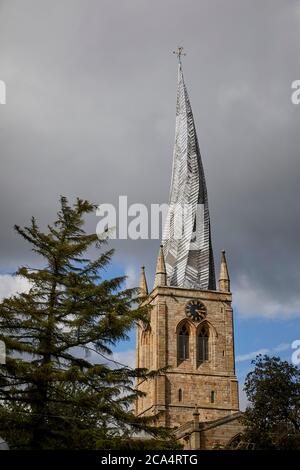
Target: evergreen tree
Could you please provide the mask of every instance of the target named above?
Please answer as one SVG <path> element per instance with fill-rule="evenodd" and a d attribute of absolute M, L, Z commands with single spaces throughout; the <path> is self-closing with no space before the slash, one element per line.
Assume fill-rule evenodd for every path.
<path fill-rule="evenodd" d="M 247 408 L 244 414 L 243 421 L 246 428 L 242 440 L 253 443 L 256 449 L 300 449 L 300 371 L 298 367 L 293 365 L 286 361 L 282 361 L 277 357 L 259 356 L 252 362 L 255 366 L 254 370 L 247 375 L 245 383 L 245 390 L 250 404 Z"/>
<path fill-rule="evenodd" d="M 37 269 L 21 267 L 16 274 L 25 278 L 31 283 L 30 291 L 4 299 L 0 305 L 0 339 L 5 342 L 7 351 L 6 364 L 0 366 L 0 435 L 14 448 L 44 449 L 49 448 L 114 448 L 116 442 L 122 443 L 122 437 L 143 430 L 159 438 L 166 438 L 166 430 L 153 426 L 153 419 L 136 417 L 131 410 L 138 393 L 133 383 L 138 376 L 147 379 L 156 373 L 130 368 L 110 361 L 112 349 L 118 341 L 126 339 L 129 331 L 137 320 L 147 322 L 148 310 L 137 302 L 137 290 L 121 288 L 126 278 L 103 279 L 103 273 L 113 254 L 113 250 L 103 252 L 94 260 L 86 258 L 86 252 L 93 247 L 101 248 L 105 242 L 99 241 L 96 234 L 86 234 L 83 228 L 85 216 L 95 210 L 90 202 L 78 199 L 73 208 L 63 196 L 57 219 L 53 225 L 48 225 L 47 233 L 42 232 L 33 217 L 29 227 L 15 227 L 16 231 L 32 245 L 32 250 L 43 258 L 42 268 Z M 95 361 L 95 356 L 102 358 Z"/>

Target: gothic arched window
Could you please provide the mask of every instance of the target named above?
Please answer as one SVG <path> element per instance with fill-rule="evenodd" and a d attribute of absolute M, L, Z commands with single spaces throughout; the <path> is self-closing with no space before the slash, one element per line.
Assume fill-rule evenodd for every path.
<path fill-rule="evenodd" d="M 180 360 L 184 360 L 189 358 L 189 332 L 188 327 L 184 324 L 180 329 L 178 333 L 178 359 Z"/>
<path fill-rule="evenodd" d="M 201 363 L 208 361 L 209 357 L 209 335 L 207 327 L 203 327 L 200 331 L 198 335 L 198 361 Z"/>

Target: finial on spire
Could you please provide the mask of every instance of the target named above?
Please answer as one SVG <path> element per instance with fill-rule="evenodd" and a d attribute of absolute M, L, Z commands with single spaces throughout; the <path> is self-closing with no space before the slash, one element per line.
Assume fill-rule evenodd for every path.
<path fill-rule="evenodd" d="M 182 46 L 178 46 L 176 51 L 173 51 L 173 54 L 176 54 L 178 58 L 179 63 L 181 63 L 181 56 L 185 56 L 187 54 L 183 52 L 183 48 L 184 49 Z"/>
<path fill-rule="evenodd" d="M 230 292 L 230 280 L 227 263 L 225 252 L 225 250 L 222 250 L 221 255 L 220 271 L 219 282 L 219 291 Z"/>
<path fill-rule="evenodd" d="M 143 265 L 141 268 L 140 280 L 139 295 L 140 297 L 144 297 L 144 296 L 148 295 L 148 290 L 146 278 L 145 273 L 145 269 Z"/>
<path fill-rule="evenodd" d="M 160 286 L 166 286 L 167 284 L 167 276 L 165 262 L 164 258 L 163 245 L 161 244 L 160 246 L 159 253 L 157 261 L 155 277 L 154 286 L 154 288 Z"/>

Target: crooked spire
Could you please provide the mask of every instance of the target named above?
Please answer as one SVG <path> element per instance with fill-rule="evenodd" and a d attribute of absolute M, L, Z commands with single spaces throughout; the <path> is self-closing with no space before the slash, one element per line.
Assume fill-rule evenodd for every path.
<path fill-rule="evenodd" d="M 140 278 L 139 295 L 140 297 L 144 297 L 144 296 L 148 295 L 148 288 L 146 278 L 144 265 L 143 267 L 142 265 L 141 269 Z"/>
<path fill-rule="evenodd" d="M 173 156 L 173 164 L 169 203 L 170 205 L 165 227 L 163 239 L 163 246 L 167 275 L 168 285 L 198 289 L 216 289 L 214 265 L 206 184 L 192 110 L 184 80 L 181 61 L 182 48 L 179 48 L 177 53 L 179 61 L 178 68 L 178 75 L 175 142 Z M 180 218 L 183 212 L 184 218 Z"/>
<path fill-rule="evenodd" d="M 220 271 L 219 282 L 219 290 L 222 291 L 226 292 L 230 292 L 230 280 L 225 251 L 226 250 L 222 250 L 221 255 Z"/>
<path fill-rule="evenodd" d="M 165 262 L 164 258 L 163 245 L 161 244 L 160 246 L 159 253 L 157 261 L 156 270 L 155 276 L 154 287 L 165 286 L 167 285 L 167 276 Z"/>

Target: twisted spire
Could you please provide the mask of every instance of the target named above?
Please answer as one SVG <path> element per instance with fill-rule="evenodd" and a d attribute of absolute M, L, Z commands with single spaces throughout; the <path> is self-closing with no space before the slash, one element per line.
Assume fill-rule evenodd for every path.
<path fill-rule="evenodd" d="M 184 80 L 181 61 L 182 50 L 180 50 L 178 69 L 178 75 L 175 142 L 173 156 L 173 167 L 169 203 L 170 205 L 163 237 L 163 247 L 167 276 L 168 285 L 198 289 L 216 289 L 214 265 L 206 184 L 192 110 Z"/>

